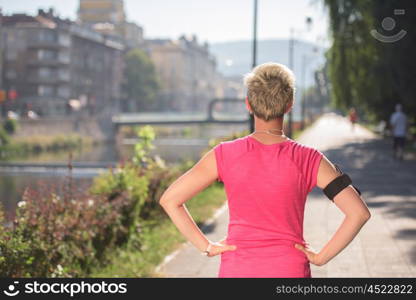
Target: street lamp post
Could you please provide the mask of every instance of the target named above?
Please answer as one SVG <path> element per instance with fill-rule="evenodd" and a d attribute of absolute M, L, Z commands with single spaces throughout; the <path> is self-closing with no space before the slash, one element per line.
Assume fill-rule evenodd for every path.
<path fill-rule="evenodd" d="M 301 110 L 301 130 L 303 130 L 305 125 L 305 113 L 306 91 L 306 79 L 305 81 L 306 73 L 306 55 L 303 55 L 302 58 L 302 91 Z"/>
<path fill-rule="evenodd" d="M 295 41 L 294 34 L 295 29 L 292 26 L 290 30 L 289 51 L 289 67 L 294 73 L 294 45 Z M 288 137 L 292 139 L 293 131 L 293 113 L 294 105 L 290 111 L 289 110 L 288 123 Z M 309 30 L 312 24 L 312 18 L 308 17 L 307 17 L 305 21 L 306 21 L 307 29 Z"/>
<path fill-rule="evenodd" d="M 257 25 L 258 5 L 258 0 L 254 0 L 254 9 L 253 28 L 253 39 L 252 58 L 252 68 L 255 68 L 257 64 Z M 249 127 L 250 133 L 254 132 L 254 115 L 249 113 Z"/>
<path fill-rule="evenodd" d="M 307 89 L 306 76 L 308 64 L 311 62 L 311 57 L 309 57 L 305 54 L 303 54 L 302 57 L 302 89 L 301 110 L 301 130 L 303 130 L 305 126 L 306 103 L 307 97 Z M 317 56 L 318 50 L 319 49 L 315 48 L 313 50 L 313 54 Z"/>
<path fill-rule="evenodd" d="M 289 67 L 293 72 L 294 68 L 293 60 L 294 50 L 294 30 L 292 27 L 290 30 L 289 50 Z M 288 135 L 286 135 L 290 138 L 292 138 L 292 134 L 293 114 L 293 105 L 292 108 L 289 112 L 288 121 Z"/>

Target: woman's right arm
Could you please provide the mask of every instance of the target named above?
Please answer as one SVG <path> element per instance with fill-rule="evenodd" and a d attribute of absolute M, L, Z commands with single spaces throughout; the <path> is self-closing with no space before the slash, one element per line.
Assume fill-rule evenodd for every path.
<path fill-rule="evenodd" d="M 369 219 L 371 215 L 365 203 L 355 189 L 350 185 L 334 196 L 333 200 L 335 204 L 345 215 L 342 223 L 335 233 L 318 254 L 314 253 L 306 249 L 301 246 L 297 248 L 305 253 L 310 261 L 312 263 L 319 266 L 327 263 L 347 246 L 359 232 L 362 227 Z M 330 161 L 323 155 L 319 168 L 317 178 L 317 186 L 323 190 L 332 180 L 341 175 Z"/>

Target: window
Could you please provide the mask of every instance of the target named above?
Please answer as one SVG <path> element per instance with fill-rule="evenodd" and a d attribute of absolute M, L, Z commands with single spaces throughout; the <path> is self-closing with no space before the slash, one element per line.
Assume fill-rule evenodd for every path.
<path fill-rule="evenodd" d="M 53 69 L 45 67 L 42 67 L 38 69 L 38 75 L 43 78 L 47 78 L 53 76 Z"/>
<path fill-rule="evenodd" d="M 58 89 L 58 96 L 65 98 L 69 98 L 70 96 L 70 90 L 68 86 L 60 86 Z"/>
<path fill-rule="evenodd" d="M 64 80 L 69 80 L 70 78 L 70 73 L 68 69 L 59 69 L 58 74 L 57 74 L 59 79 Z"/>
<path fill-rule="evenodd" d="M 9 68 L 6 73 L 7 80 L 8 79 L 15 79 L 17 77 L 17 73 L 16 70 L 11 69 Z"/>
<path fill-rule="evenodd" d="M 70 61 L 70 57 L 69 52 L 65 51 L 61 51 L 58 56 L 60 62 L 65 63 L 69 63 Z"/>
<path fill-rule="evenodd" d="M 6 54 L 6 60 L 8 61 L 12 61 L 17 59 L 17 54 L 18 54 L 16 50 L 11 49 L 7 49 Z"/>
<path fill-rule="evenodd" d="M 49 30 L 43 30 L 39 32 L 38 36 L 38 40 L 40 41 L 51 42 L 55 42 L 57 40 L 56 33 L 56 32 Z"/>
<path fill-rule="evenodd" d="M 59 34 L 59 43 L 64 46 L 69 46 L 70 44 L 70 40 L 71 42 L 69 34 Z"/>
<path fill-rule="evenodd" d="M 39 85 L 38 88 L 38 95 L 41 96 L 53 96 L 54 94 L 54 88 L 52 86 L 44 85 Z"/>
<path fill-rule="evenodd" d="M 52 50 L 49 50 L 41 49 L 39 50 L 38 51 L 38 59 L 42 60 L 55 59 L 57 56 L 57 52 Z"/>

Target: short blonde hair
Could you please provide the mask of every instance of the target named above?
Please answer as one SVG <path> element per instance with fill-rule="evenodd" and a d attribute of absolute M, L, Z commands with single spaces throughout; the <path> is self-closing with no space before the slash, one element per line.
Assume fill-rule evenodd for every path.
<path fill-rule="evenodd" d="M 253 112 L 257 117 L 266 121 L 278 118 L 283 116 L 289 104 L 290 104 L 294 101 L 295 89 L 295 80 L 293 72 L 288 68 L 281 64 L 269 62 L 260 65 L 256 67 L 249 73 L 244 76 L 244 83 L 247 88 L 248 101 Z"/>

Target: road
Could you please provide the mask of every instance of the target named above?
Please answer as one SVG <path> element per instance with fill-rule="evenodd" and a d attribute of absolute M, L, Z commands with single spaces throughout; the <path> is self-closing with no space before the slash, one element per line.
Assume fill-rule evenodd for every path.
<path fill-rule="evenodd" d="M 416 160 L 397 161 L 392 157 L 390 142 L 380 138 L 361 126 L 357 126 L 353 132 L 347 119 L 333 114 L 326 114 L 319 119 L 297 139 L 301 143 L 315 147 L 324 153 L 331 161 L 340 165 L 343 171 L 350 175 L 355 185 L 360 188 L 363 197 L 371 212 L 372 216 L 355 239 L 337 256 L 324 266 L 311 266 L 313 277 L 416 277 Z M 336 205 L 327 199 L 319 188 L 315 188 L 308 196 L 305 209 L 304 232 L 305 240 L 316 250 L 320 250 L 331 237 L 342 221 L 343 215 Z M 161 277 L 217 277 L 220 256 L 209 258 L 203 256 L 188 242 L 169 256 L 165 260 L 157 269 Z M 224 205 L 203 229 L 209 239 L 216 241 L 225 236 L 228 223 L 228 207 Z"/>

